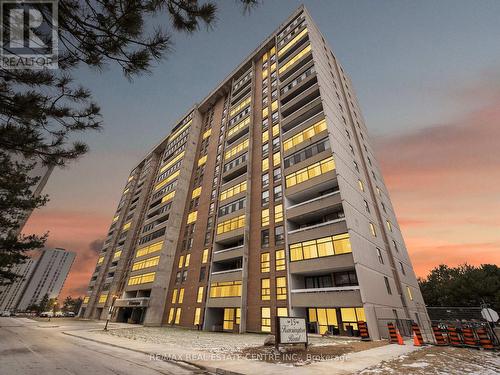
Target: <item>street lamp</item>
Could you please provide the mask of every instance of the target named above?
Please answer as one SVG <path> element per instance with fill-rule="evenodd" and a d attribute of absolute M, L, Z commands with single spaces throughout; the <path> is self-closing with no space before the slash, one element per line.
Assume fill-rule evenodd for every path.
<path fill-rule="evenodd" d="M 53 313 L 54 318 L 56 314 L 57 300 L 58 299 L 54 300 L 53 305 L 53 309 L 52 307 Z M 51 319 L 51 317 L 49 314 L 49 318 L 48 321 L 52 320 Z"/>
<path fill-rule="evenodd" d="M 104 332 L 105 331 L 109 330 L 107 329 L 109 321 L 111 318 L 115 302 L 118 296 L 114 295 L 112 297 L 112 302 L 108 312 L 106 323 L 104 328 Z"/>

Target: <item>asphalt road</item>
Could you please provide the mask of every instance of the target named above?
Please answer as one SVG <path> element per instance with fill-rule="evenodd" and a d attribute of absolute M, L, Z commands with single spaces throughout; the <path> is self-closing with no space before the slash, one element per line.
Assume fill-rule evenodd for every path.
<path fill-rule="evenodd" d="M 85 340 L 63 334 L 63 331 L 96 329 L 104 327 L 101 322 L 79 321 L 70 319 L 56 318 L 49 322 L 35 321 L 23 318 L 8 318 L 2 317 L 0 321 L 0 375 L 42 375 L 49 374 L 53 375 L 65 374 L 106 375 L 111 374 L 115 375 L 184 374 L 205 373 L 194 368 L 172 362 L 158 361 L 151 360 L 148 355 Z"/>

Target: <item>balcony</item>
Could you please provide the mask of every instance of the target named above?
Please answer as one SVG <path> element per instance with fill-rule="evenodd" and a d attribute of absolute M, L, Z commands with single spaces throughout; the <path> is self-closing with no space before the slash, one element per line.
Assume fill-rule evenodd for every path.
<path fill-rule="evenodd" d="M 221 271 L 212 271 L 210 281 L 213 282 L 225 282 L 229 281 L 242 280 L 242 268 L 236 268 L 238 269 L 233 269 Z"/>
<path fill-rule="evenodd" d="M 311 220 L 315 217 L 321 216 L 330 211 L 335 210 L 341 207 L 341 203 L 340 190 L 321 195 L 316 197 L 288 207 L 286 216 L 288 220 L 300 219 Z"/>
<path fill-rule="evenodd" d="M 223 182 L 228 182 L 238 177 L 247 172 L 248 162 L 247 158 L 241 158 L 241 157 L 234 159 L 225 165 L 225 171 L 223 171 L 222 178 Z M 226 167 L 230 162 L 231 164 L 226 170 Z M 245 156 L 248 154 L 244 154 L 241 156 Z"/>
<path fill-rule="evenodd" d="M 311 82 L 314 83 L 285 104 L 281 106 L 281 113 L 284 120 L 290 115 L 296 112 L 307 104 L 311 102 L 320 96 L 319 86 L 317 82 Z"/>
<path fill-rule="evenodd" d="M 315 72 L 311 72 L 307 66 L 302 73 L 298 75 L 298 77 L 293 80 L 291 80 L 289 84 L 293 82 L 294 86 L 285 92 L 282 89 L 280 97 L 282 106 L 286 105 L 289 101 L 293 99 L 298 95 L 299 95 L 307 89 L 317 83 L 317 77 Z M 303 77 L 306 73 L 307 76 Z"/>
<path fill-rule="evenodd" d="M 362 304 L 361 295 L 359 286 L 349 286 L 345 287 L 333 287 L 323 288 L 299 289 L 291 290 L 291 303 L 292 307 L 344 307 L 361 306 Z"/>
<path fill-rule="evenodd" d="M 219 262 L 237 258 L 241 258 L 243 255 L 243 245 L 233 247 L 216 251 L 213 253 L 212 258 L 213 262 Z"/>
<path fill-rule="evenodd" d="M 335 235 L 345 233 L 347 232 L 347 226 L 345 218 L 341 218 L 334 220 L 328 221 L 326 222 L 288 231 L 288 243 L 292 244 L 295 243 L 321 238 Z"/>
<path fill-rule="evenodd" d="M 327 272 L 333 272 L 347 270 L 353 268 L 354 264 L 352 253 L 344 253 L 346 254 L 332 255 L 334 256 L 316 258 L 297 261 L 290 262 L 289 266 L 290 274 L 305 275 L 315 275 Z"/>
<path fill-rule="evenodd" d="M 241 297 L 228 297 L 214 298 L 210 297 L 207 299 L 206 306 L 208 308 L 215 308 L 236 307 L 240 307 L 242 302 Z"/>
<path fill-rule="evenodd" d="M 318 96 L 310 102 L 305 104 L 293 112 L 288 114 L 288 116 L 281 121 L 281 127 L 283 132 L 287 132 L 303 122 L 316 115 L 323 111 L 321 97 Z"/>
<path fill-rule="evenodd" d="M 338 183 L 335 169 L 332 170 L 290 187 L 285 189 L 285 194 L 288 199 L 294 203 L 300 203 L 316 197 L 322 192 L 334 189 L 338 189 Z M 286 173 L 285 176 L 289 174 L 290 173 Z"/>

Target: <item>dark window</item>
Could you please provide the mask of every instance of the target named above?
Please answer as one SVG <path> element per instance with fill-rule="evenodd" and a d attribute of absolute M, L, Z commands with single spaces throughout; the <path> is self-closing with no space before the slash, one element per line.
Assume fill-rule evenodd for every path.
<path fill-rule="evenodd" d="M 387 291 L 388 294 L 392 295 L 392 293 L 390 285 L 388 278 L 384 276 L 384 280 Z"/>
<path fill-rule="evenodd" d="M 282 226 L 276 226 L 274 230 L 274 234 L 275 244 L 276 246 L 280 245 L 284 243 L 284 227 Z"/>
<path fill-rule="evenodd" d="M 270 235 L 269 233 L 269 229 L 268 229 L 261 231 L 261 246 L 264 247 L 268 247 L 269 245 L 269 239 Z"/>

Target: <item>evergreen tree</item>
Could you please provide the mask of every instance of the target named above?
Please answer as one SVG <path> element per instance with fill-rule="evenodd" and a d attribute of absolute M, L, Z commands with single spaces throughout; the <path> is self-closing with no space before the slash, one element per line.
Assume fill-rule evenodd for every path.
<path fill-rule="evenodd" d="M 64 166 L 87 152 L 87 144 L 75 139 L 79 134 L 100 129 L 102 125 L 101 110 L 88 89 L 75 82 L 74 75 L 75 70 L 84 66 L 100 71 L 108 65 L 118 64 L 127 79 L 150 72 L 154 63 L 168 55 L 172 46 L 172 37 L 169 26 L 175 31 L 192 33 L 204 26 L 210 27 L 214 25 L 217 9 L 216 0 L 58 0 L 59 19 L 59 70 L 15 70 L 0 68 L 0 284 L 12 282 L 16 276 L 8 269 L 24 260 L 26 250 L 42 248 L 48 235 L 19 235 L 20 227 L 27 212 L 42 206 L 47 202 L 47 196 L 34 196 L 33 191 L 38 179 L 29 177 L 28 173 L 36 163 L 47 166 Z M 50 19 L 48 5 L 38 3 L 38 8 L 45 20 Z M 256 4 L 258 0 L 236 0 L 247 10 Z M 36 35 L 43 40 L 49 40 L 50 29 L 45 36 L 41 31 Z M 151 26 L 158 19 L 160 24 Z"/>
<path fill-rule="evenodd" d="M 419 284 L 425 301 L 428 306 L 436 306 L 440 307 L 451 306 L 458 306 L 479 307 L 483 301 L 491 306 L 495 310 L 500 311 L 500 269 L 497 265 L 489 264 L 484 264 L 478 267 L 465 264 L 455 267 L 449 267 L 445 265 L 440 265 L 432 270 L 427 277 L 423 279 L 419 279 Z"/>

